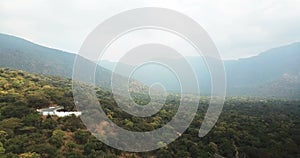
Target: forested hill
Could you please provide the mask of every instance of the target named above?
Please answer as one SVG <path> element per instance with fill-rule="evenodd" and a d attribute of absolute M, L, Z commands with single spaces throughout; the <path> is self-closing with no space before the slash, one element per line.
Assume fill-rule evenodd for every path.
<path fill-rule="evenodd" d="M 55 49 L 53 49 L 38 45 L 26 40 L 12 36 L 3 34 L 0 34 L 0 67 L 5 67 L 22 70 L 30 72 L 35 73 L 65 77 L 71 78 L 73 62 L 74 62 L 75 54 L 65 52 Z"/>
<path fill-rule="evenodd" d="M 300 105 L 298 101 L 258 98 L 247 98 L 243 97 L 227 98 L 223 111 L 216 125 L 208 135 L 203 138 L 198 138 L 198 132 L 208 105 L 209 98 L 201 97 L 198 112 L 190 126 L 180 137 L 170 144 L 160 149 L 144 153 L 130 153 L 117 150 L 105 145 L 90 134 L 80 120 L 74 116 L 58 118 L 54 116 L 42 117 L 36 112 L 36 108 L 39 108 L 58 105 L 63 106 L 68 110 L 75 110 L 72 95 L 70 80 L 56 77 L 37 75 L 18 70 L 0 69 L 0 157 L 8 158 L 11 157 L 48 157 L 52 158 L 63 157 L 89 158 L 92 157 L 118 157 L 122 158 L 133 157 L 141 158 L 144 157 L 157 157 L 161 158 L 170 157 L 215 157 L 216 154 L 226 157 L 275 157 L 273 158 L 289 157 L 293 158 L 300 157 L 300 121 Z M 162 109 L 155 115 L 151 117 L 143 118 L 134 117 L 123 111 L 117 106 L 110 92 L 100 89 L 96 89 L 96 93 L 103 109 L 116 124 L 126 129 L 134 131 L 150 131 L 158 128 L 165 124 L 175 115 L 178 102 L 175 97 L 170 97 Z"/>
<path fill-rule="evenodd" d="M 64 52 L 56 49 L 53 49 L 38 45 L 26 40 L 16 37 L 4 34 L 0 34 L 0 68 L 8 68 L 22 70 L 33 73 L 38 74 L 56 76 L 66 78 L 72 78 L 72 74 L 74 62 L 76 55 L 71 53 Z M 110 84 L 111 71 L 97 65 L 96 74 L 96 81 L 97 85 L 102 87 L 109 88 Z M 94 64 L 93 62 L 79 56 L 76 57 L 81 59 L 79 60 L 84 63 L 89 67 L 89 65 Z"/>

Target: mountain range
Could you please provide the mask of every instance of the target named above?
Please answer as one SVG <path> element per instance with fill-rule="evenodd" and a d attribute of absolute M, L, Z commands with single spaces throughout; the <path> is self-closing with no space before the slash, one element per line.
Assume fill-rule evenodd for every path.
<path fill-rule="evenodd" d="M 227 78 L 227 95 L 262 96 L 267 96 L 295 98 L 300 98 L 300 69 L 299 65 L 300 57 L 300 43 L 292 43 L 292 44 L 270 49 L 256 56 L 235 60 L 225 60 L 224 65 Z M 72 75 L 74 60 L 77 55 L 55 49 L 45 47 L 17 37 L 4 34 L 0 34 L 0 67 L 5 67 L 13 69 L 18 69 L 39 74 L 57 76 L 71 79 Z M 143 67 L 132 76 L 135 80 L 139 81 L 149 86 L 153 83 L 151 76 L 158 76 L 167 90 L 177 92 L 180 88 L 175 76 L 166 69 L 158 69 L 157 65 L 151 65 L 147 67 Z M 205 63 L 201 57 L 186 57 L 186 59 L 192 66 L 200 82 L 200 90 L 202 94 L 209 94 L 210 90 L 210 75 Z M 101 61 L 96 70 L 102 84 L 109 88 L 110 84 L 110 78 L 114 67 L 117 63 L 122 65 L 122 71 L 115 72 L 122 78 L 123 72 L 132 67 L 130 64 L 105 61 Z M 172 59 L 172 61 L 179 64 L 183 59 Z M 87 61 L 88 64 L 94 64 L 93 62 Z"/>
<path fill-rule="evenodd" d="M 226 74 L 227 86 L 227 95 L 261 96 L 274 97 L 283 97 L 300 98 L 300 43 L 292 43 L 292 44 L 270 49 L 256 56 L 234 60 L 225 60 L 223 61 Z M 154 83 L 150 76 L 158 76 L 167 90 L 176 92 L 180 91 L 180 85 L 178 81 L 171 71 L 157 65 L 148 65 L 150 64 L 135 69 L 135 73 L 131 77 L 142 82 L 149 86 Z M 186 60 L 191 64 L 199 81 L 200 92 L 203 94 L 209 94 L 211 87 L 211 81 L 210 72 L 205 63 L 204 59 L 201 57 L 186 57 L 183 59 L 170 59 L 169 62 L 178 64 L 182 64 Z M 108 61 L 102 61 L 98 63 L 102 66 L 119 74 L 124 75 L 128 73 L 125 71 L 132 69 L 133 65 Z M 114 69 L 117 64 L 120 64 L 120 69 L 116 70 Z M 189 77 L 184 79 L 189 80 Z"/>

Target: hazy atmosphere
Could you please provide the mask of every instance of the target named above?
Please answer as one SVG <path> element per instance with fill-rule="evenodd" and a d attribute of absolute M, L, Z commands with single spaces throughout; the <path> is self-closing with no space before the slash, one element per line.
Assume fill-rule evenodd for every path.
<path fill-rule="evenodd" d="M 277 1 L 273 0 L 214 0 L 208 1 L 188 0 L 26 0 L 0 0 L 0 158 L 168 158 L 300 158 L 300 0 Z"/>
<path fill-rule="evenodd" d="M 131 0 L 127 1 L 117 0 L 103 0 L 99 1 L 95 0 L 89 1 L 71 0 L 67 1 L 53 0 L 49 1 L 43 0 L 29 0 L 25 1 L 11 0 L 2 0 L 0 3 L 0 29 L 2 33 L 14 35 L 24 38 L 38 44 L 71 52 L 76 53 L 87 36 L 96 26 L 104 20 L 117 13 L 127 10 L 140 7 L 164 7 L 181 12 L 189 16 L 198 22 L 206 30 L 213 40 L 218 48 L 223 59 L 234 59 L 252 56 L 271 48 L 285 45 L 300 41 L 300 1 L 296 0 L 279 1 L 273 0 L 267 0 L 263 1 L 257 0 L 246 0 L 242 1 L 236 0 L 232 0 L 224 2 L 219 0 L 205 1 L 192 0 L 188 1 L 180 0 L 169 0 L 165 1 L 155 0 L 151 1 L 145 0 Z"/>

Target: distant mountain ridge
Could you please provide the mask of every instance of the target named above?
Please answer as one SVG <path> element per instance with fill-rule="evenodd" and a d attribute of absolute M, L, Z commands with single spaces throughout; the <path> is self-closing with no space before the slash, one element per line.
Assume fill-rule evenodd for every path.
<path fill-rule="evenodd" d="M 253 57 L 235 60 L 224 61 L 224 64 L 227 76 L 227 95 L 233 95 L 258 96 L 268 96 L 283 97 L 300 98 L 300 68 L 299 64 L 300 58 L 300 43 L 293 43 L 293 44 L 271 49 Z M 72 77 L 73 64 L 76 54 L 74 54 L 38 45 L 20 38 L 4 34 L 0 34 L 0 67 L 6 67 L 14 69 L 18 69 L 34 73 L 64 77 L 68 78 Z M 160 75 L 163 83 L 166 83 L 166 90 L 177 91 L 179 87 L 176 80 L 170 80 L 170 74 L 165 71 L 158 71 L 153 67 L 147 67 L 141 72 L 136 74 L 135 79 L 149 85 L 151 82 L 148 77 L 152 75 Z M 200 80 L 200 89 L 203 94 L 209 94 L 210 90 L 210 76 L 205 64 L 201 57 L 188 57 L 187 59 L 195 69 L 195 71 Z M 102 85 L 109 87 L 110 85 L 110 81 L 111 71 L 116 63 L 105 61 L 100 63 L 101 66 L 97 67 L 98 73 L 101 79 Z M 122 66 L 124 71 L 131 66 L 124 63 Z M 180 59 L 174 59 L 173 62 L 180 63 Z M 95 64 L 88 61 L 87 64 Z M 122 71 L 120 72 L 115 72 L 122 75 Z"/>
<path fill-rule="evenodd" d="M 273 81 L 279 79 L 283 74 L 300 75 L 300 69 L 299 65 L 300 57 L 300 43 L 293 43 L 293 44 L 271 49 L 262 53 L 257 56 L 242 59 L 235 61 L 225 61 L 225 65 L 229 76 L 236 77 L 231 79 L 233 80 L 228 82 L 238 82 L 235 80 L 239 79 L 239 84 L 243 84 L 247 83 L 251 85 L 252 84 L 258 84 L 255 82 L 262 82 Z M 258 80 L 253 80 L 254 75 Z M 247 76 L 248 78 L 244 78 Z M 235 74 L 235 76 L 232 75 Z"/>
<path fill-rule="evenodd" d="M 252 57 L 235 60 L 230 60 L 224 61 L 224 65 L 227 78 L 227 95 L 234 95 L 257 96 L 291 97 L 292 98 L 300 98 L 300 42 L 288 45 L 271 49 Z M 186 57 L 186 59 L 194 68 L 200 82 L 200 91 L 205 94 L 209 94 L 210 88 L 210 80 L 211 80 L 209 72 L 204 61 L 201 57 Z M 151 75 L 161 76 L 166 84 L 166 89 L 173 91 L 178 91 L 179 85 L 176 80 L 169 80 L 170 76 L 163 72 L 157 71 Z M 151 81 L 142 76 L 149 76 L 149 72 L 154 72 L 153 68 L 149 67 L 145 67 L 134 79 L 141 81 L 151 86 Z M 101 61 L 100 65 L 108 69 L 112 70 L 117 63 L 106 61 Z M 180 64 L 183 59 L 177 59 L 172 62 Z M 123 63 L 118 64 L 122 64 L 122 68 L 125 69 L 130 66 Z M 293 81 L 289 79 L 286 78 L 293 78 Z M 121 72 L 115 72 L 122 74 L 122 70 Z M 176 84 L 178 86 L 171 86 Z"/>

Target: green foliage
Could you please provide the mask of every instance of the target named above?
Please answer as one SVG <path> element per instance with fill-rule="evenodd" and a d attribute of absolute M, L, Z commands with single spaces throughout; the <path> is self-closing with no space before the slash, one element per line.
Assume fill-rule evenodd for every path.
<path fill-rule="evenodd" d="M 15 118 L 11 117 L 13 118 L 8 118 L 1 121 L 0 122 L 0 129 L 5 131 L 7 132 L 9 136 L 14 135 L 14 134 L 18 128 L 22 127 L 23 123 L 22 125 L 22 120 L 18 119 L 19 118 Z"/>
<path fill-rule="evenodd" d="M 53 145 L 58 148 L 59 148 L 64 145 L 64 138 L 65 134 L 64 131 L 60 130 L 54 130 L 52 135 L 49 140 L 49 143 Z"/>
<path fill-rule="evenodd" d="M 86 144 L 87 143 L 87 139 L 90 135 L 90 133 L 88 131 L 84 130 L 78 130 L 74 133 L 74 137 L 77 143 L 80 144 Z"/>
<path fill-rule="evenodd" d="M 63 106 L 68 110 L 76 110 L 73 101 L 70 80 L 66 80 L 55 77 L 49 77 L 30 74 L 25 72 L 5 69 L 0 69 L 0 157 L 77 157 L 187 157 L 212 157 L 216 154 L 226 157 L 247 157 L 300 157 L 300 117 L 300 101 L 260 98 L 232 97 L 227 99 L 221 115 L 214 128 L 210 131 L 208 135 L 202 138 L 198 138 L 198 132 L 209 103 L 209 98 L 205 97 L 201 97 L 197 114 L 190 126 L 179 138 L 170 144 L 160 149 L 145 153 L 133 153 L 123 152 L 112 148 L 99 141 L 89 133 L 79 118 L 73 116 L 58 118 L 54 116 L 42 117 L 36 112 L 36 108 L 42 108 L 54 105 L 59 105 Z M 121 127 L 134 131 L 150 131 L 161 127 L 167 123 L 175 114 L 180 100 L 174 95 L 169 95 L 164 106 L 157 114 L 150 117 L 141 118 L 132 116 L 120 109 L 114 100 L 112 94 L 108 91 L 97 87 L 96 92 L 103 109 L 112 121 Z M 147 96 L 135 94 L 137 103 L 147 103 Z"/>
<path fill-rule="evenodd" d="M 23 153 L 19 155 L 19 158 L 40 158 L 41 157 L 40 154 L 38 154 L 34 152 L 26 152 L 28 153 Z"/>
<path fill-rule="evenodd" d="M 5 149 L 1 141 L 0 144 L 0 157 L 2 153 L 3 155 L 5 153 Z"/>

